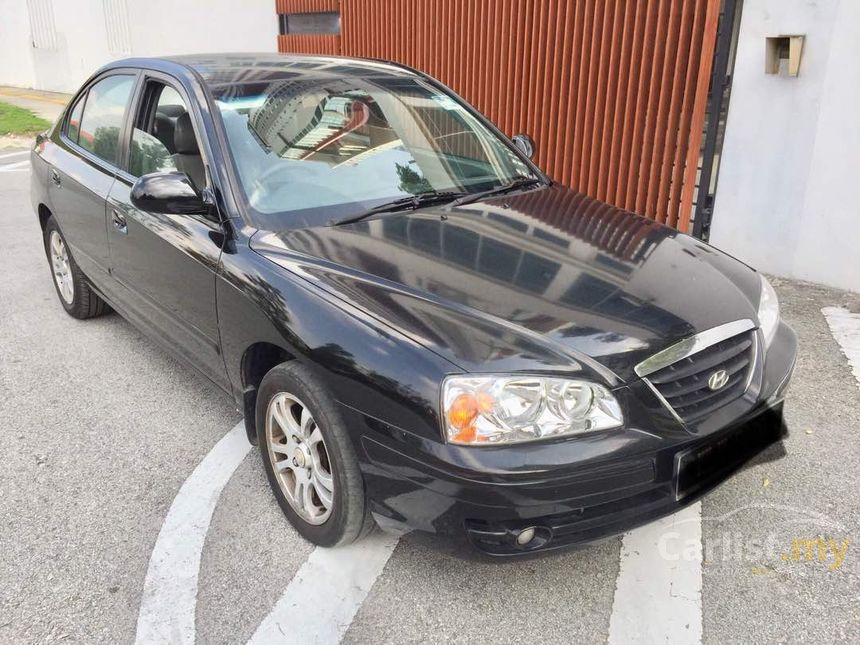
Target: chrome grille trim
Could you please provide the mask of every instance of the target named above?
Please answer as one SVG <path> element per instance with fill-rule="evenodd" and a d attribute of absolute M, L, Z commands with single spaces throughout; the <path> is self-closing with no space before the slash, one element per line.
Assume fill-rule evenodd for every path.
<path fill-rule="evenodd" d="M 668 412 L 685 428 L 711 413 L 707 408 L 698 414 L 693 410 L 681 413 L 686 408 L 698 405 L 697 401 L 680 405 L 679 411 L 668 400 L 661 390 L 673 383 L 680 386 L 683 380 L 696 379 L 699 371 L 689 376 L 683 376 L 684 367 L 680 368 L 681 375 L 678 379 L 666 380 L 659 379 L 657 384 L 647 377 L 667 369 L 673 367 L 678 371 L 677 363 L 686 359 L 694 360 L 694 355 L 726 341 L 736 340 L 738 345 L 746 345 L 717 364 L 704 368 L 704 372 L 714 369 L 727 362 L 736 360 L 740 357 L 746 357 L 747 363 L 740 370 L 746 370 L 742 383 L 742 389 L 738 389 L 739 382 L 728 389 L 734 388 L 736 394 L 723 404 L 727 404 L 744 396 L 751 386 L 759 358 L 760 339 L 754 323 L 750 320 L 744 319 L 716 327 L 687 338 L 652 356 L 638 364 L 634 369 Z M 695 394 L 695 389 L 678 395 L 672 394 L 676 398 Z M 710 356 L 706 356 L 705 361 L 713 359 L 713 351 Z M 719 352 L 730 351 L 730 348 L 715 350 Z M 720 401 L 714 401 L 718 406 Z"/>
<path fill-rule="evenodd" d="M 681 425 L 686 427 L 687 423 L 683 420 L 660 392 L 647 378 L 642 378 L 643 381 L 655 395 L 662 404 Z"/>
<path fill-rule="evenodd" d="M 713 345 L 756 327 L 755 323 L 749 319 L 742 319 L 724 324 L 704 331 L 684 339 L 642 361 L 633 368 L 637 376 L 644 377 L 660 370 Z"/>

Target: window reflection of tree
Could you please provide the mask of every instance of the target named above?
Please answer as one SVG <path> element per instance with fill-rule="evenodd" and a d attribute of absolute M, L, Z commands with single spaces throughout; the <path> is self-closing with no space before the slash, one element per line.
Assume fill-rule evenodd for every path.
<path fill-rule="evenodd" d="M 129 172 L 137 177 L 150 173 L 177 169 L 169 151 L 163 143 L 155 137 L 141 130 L 135 128 L 131 143 L 129 163 Z"/>
<path fill-rule="evenodd" d="M 81 132 L 79 141 L 81 146 L 88 150 L 100 158 L 114 164 L 118 157 L 119 139 L 119 128 L 114 126 L 104 126 L 102 127 L 97 127 L 93 133 Z"/>

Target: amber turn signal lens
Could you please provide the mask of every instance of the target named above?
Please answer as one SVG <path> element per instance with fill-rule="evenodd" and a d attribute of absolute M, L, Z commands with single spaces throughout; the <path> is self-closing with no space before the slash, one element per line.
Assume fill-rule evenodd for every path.
<path fill-rule="evenodd" d="M 455 435 L 451 437 L 452 441 L 465 444 L 472 443 L 478 441 L 477 432 L 475 426 L 469 426 L 460 431 Z"/>
<path fill-rule="evenodd" d="M 451 426 L 461 431 L 467 429 L 471 424 L 477 415 L 479 410 L 479 406 L 478 402 L 474 396 L 464 393 L 457 396 L 451 404 L 447 412 L 448 420 Z"/>

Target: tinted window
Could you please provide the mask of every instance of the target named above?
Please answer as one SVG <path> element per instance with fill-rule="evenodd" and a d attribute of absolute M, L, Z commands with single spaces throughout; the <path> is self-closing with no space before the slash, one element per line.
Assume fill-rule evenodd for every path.
<path fill-rule="evenodd" d="M 86 92 L 79 97 L 69 114 L 66 130 L 66 134 L 68 138 L 77 143 L 78 141 L 81 115 L 86 97 Z"/>
<path fill-rule="evenodd" d="M 81 120 L 78 144 L 113 165 L 118 162 L 119 136 L 125 112 L 128 105 L 135 78 L 130 75 L 116 75 L 101 80 L 90 88 Z"/>

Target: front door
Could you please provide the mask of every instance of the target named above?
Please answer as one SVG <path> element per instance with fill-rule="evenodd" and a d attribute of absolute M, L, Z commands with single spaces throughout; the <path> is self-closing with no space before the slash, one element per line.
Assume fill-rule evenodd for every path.
<path fill-rule="evenodd" d="M 187 102 L 174 88 L 159 80 L 146 79 L 139 96 L 130 137 L 128 161 L 111 188 L 107 200 L 108 235 L 111 271 L 119 286 L 127 313 L 146 328 L 150 333 L 220 386 L 230 391 L 221 354 L 216 314 L 215 286 L 222 241 L 220 225 L 215 219 L 200 215 L 165 214 L 142 211 L 133 206 L 130 199 L 131 188 L 139 176 L 153 172 L 181 170 L 189 174 L 199 191 L 204 187 L 205 175 Z"/>

